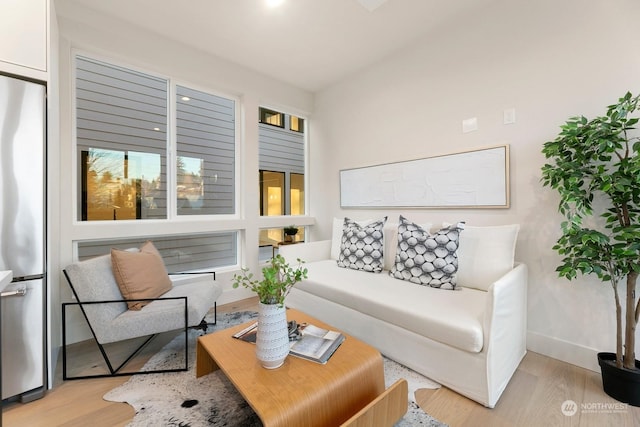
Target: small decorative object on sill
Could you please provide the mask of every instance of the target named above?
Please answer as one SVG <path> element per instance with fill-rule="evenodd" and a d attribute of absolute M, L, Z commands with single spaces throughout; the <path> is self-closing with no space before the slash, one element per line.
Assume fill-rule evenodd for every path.
<path fill-rule="evenodd" d="M 295 236 L 298 232 L 298 228 L 292 225 L 284 228 L 284 235 L 285 233 L 284 241 L 289 243 L 294 241 Z"/>
<path fill-rule="evenodd" d="M 278 254 L 272 258 L 267 266 L 262 269 L 263 280 L 254 279 L 253 274 L 242 268 L 242 274 L 236 274 L 233 278 L 233 289 L 242 286 L 253 291 L 258 295 L 260 303 L 256 343 L 256 355 L 262 366 L 268 369 L 274 369 L 282 366 L 289 352 L 289 334 L 284 301 L 291 288 L 298 282 L 307 277 L 307 269 L 302 267 L 303 261 L 298 259 L 298 264 L 295 268 L 290 266 L 282 256 Z"/>

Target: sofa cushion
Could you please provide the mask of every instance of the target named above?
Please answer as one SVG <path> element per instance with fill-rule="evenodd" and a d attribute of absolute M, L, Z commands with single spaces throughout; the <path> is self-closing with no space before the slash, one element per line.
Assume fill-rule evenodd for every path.
<path fill-rule="evenodd" d="M 460 286 L 469 287 L 486 291 L 497 280 L 513 268 L 514 262 L 516 242 L 519 229 L 519 224 L 496 226 L 466 226 L 460 237 L 460 246 L 458 250 L 458 263 L 457 282 Z"/>
<path fill-rule="evenodd" d="M 342 240 L 339 257 L 337 264 L 339 267 L 378 273 L 382 271 L 384 246 L 383 235 L 383 228 L 387 218 L 362 226 L 350 219 L 345 217 Z"/>
<path fill-rule="evenodd" d="M 156 298 L 162 295 L 171 289 L 172 285 L 162 258 L 152 242 L 148 241 L 137 252 L 111 248 L 111 259 L 114 276 L 124 299 L 133 299 Z M 150 302 L 144 301 L 131 301 L 127 303 L 130 310 L 139 310 Z"/>
<path fill-rule="evenodd" d="M 398 231 L 398 244 L 395 263 L 390 273 L 391 276 L 397 279 L 406 280 L 422 285 L 445 289 L 456 289 L 456 274 L 458 266 L 457 251 L 460 232 L 464 227 L 464 223 L 460 223 L 446 227 L 432 234 L 418 225 L 401 216 Z"/>
<path fill-rule="evenodd" d="M 478 290 L 461 288 L 447 293 L 427 286 L 417 286 L 409 282 L 395 279 L 386 274 L 365 274 L 359 271 L 339 268 L 334 260 L 324 260 L 304 264 L 308 270 L 308 278 L 296 285 L 295 289 L 306 292 L 358 311 L 442 343 L 469 352 L 480 352 L 483 347 L 483 316 L 488 293 Z"/>

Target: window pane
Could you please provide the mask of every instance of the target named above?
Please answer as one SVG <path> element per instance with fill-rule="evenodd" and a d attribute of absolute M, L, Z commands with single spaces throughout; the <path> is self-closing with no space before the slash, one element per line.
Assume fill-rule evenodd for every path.
<path fill-rule="evenodd" d="M 131 70 L 78 56 L 76 60 L 76 109 L 79 180 L 79 217 L 84 221 L 166 218 L 167 81 Z"/>
<path fill-rule="evenodd" d="M 157 237 L 152 238 L 153 243 L 159 251 L 169 272 L 200 270 L 210 270 L 217 267 L 232 266 L 237 264 L 237 232 L 232 232 L 219 233 Z M 101 255 L 109 254 L 112 247 L 121 249 L 138 248 L 149 239 L 141 237 L 132 239 L 122 239 L 106 241 L 84 241 L 78 243 L 78 258 L 82 260 Z"/>
<path fill-rule="evenodd" d="M 177 199 L 178 215 L 196 215 L 233 214 L 235 210 L 235 101 L 180 86 L 177 86 L 177 170 Z"/>

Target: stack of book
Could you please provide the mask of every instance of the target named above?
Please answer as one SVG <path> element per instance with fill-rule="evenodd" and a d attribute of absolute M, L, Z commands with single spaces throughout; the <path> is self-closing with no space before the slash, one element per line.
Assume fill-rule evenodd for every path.
<path fill-rule="evenodd" d="M 291 347 L 290 352 L 291 355 L 313 361 L 322 364 L 326 363 L 343 341 L 345 337 L 342 333 L 325 329 L 309 324 L 304 324 L 298 325 L 293 321 L 289 323 L 289 331 Z M 244 329 L 233 335 L 234 338 L 255 344 L 257 333 L 257 321 Z"/>

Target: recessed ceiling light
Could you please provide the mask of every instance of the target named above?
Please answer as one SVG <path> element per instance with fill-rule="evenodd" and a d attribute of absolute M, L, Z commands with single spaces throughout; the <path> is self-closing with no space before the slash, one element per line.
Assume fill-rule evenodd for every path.
<path fill-rule="evenodd" d="M 183 96 L 182 98 L 181 96 L 181 100 L 185 101 L 189 101 L 191 99 L 187 96 Z"/>
<path fill-rule="evenodd" d="M 283 4 L 285 0 L 266 0 L 266 3 L 268 7 L 274 8 L 279 6 Z"/>

